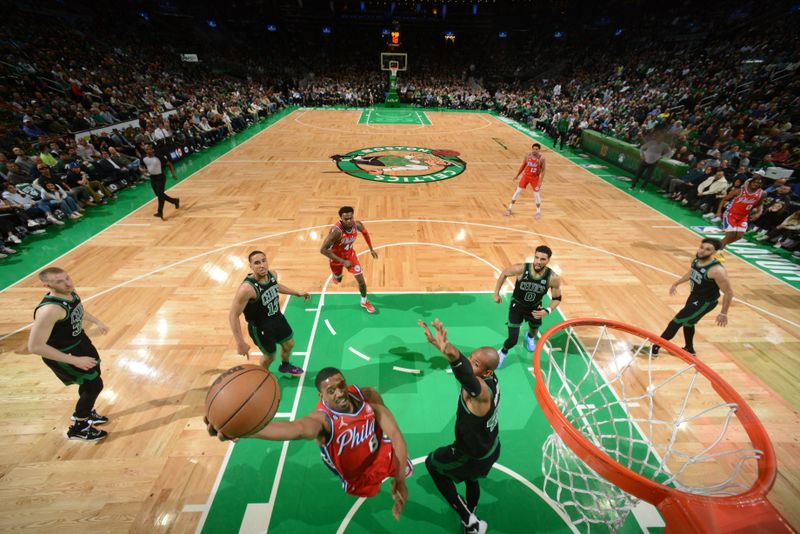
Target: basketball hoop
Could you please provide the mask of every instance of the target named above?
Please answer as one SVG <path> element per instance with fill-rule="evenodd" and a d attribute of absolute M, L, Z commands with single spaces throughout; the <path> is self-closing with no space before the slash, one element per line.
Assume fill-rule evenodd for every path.
<path fill-rule="evenodd" d="M 389 69 L 388 69 L 391 73 L 391 77 L 396 77 L 399 69 L 399 62 L 397 61 L 390 61 L 389 64 Z"/>
<path fill-rule="evenodd" d="M 534 352 L 536 396 L 543 411 L 555 431 L 543 445 L 544 490 L 561 502 L 574 524 L 583 526 L 587 531 L 598 525 L 617 531 L 640 499 L 658 507 L 666 523 L 665 533 L 774 532 L 795 532 L 766 498 L 776 478 L 776 455 L 765 429 L 742 397 L 713 370 L 674 344 L 640 328 L 606 319 L 584 318 L 566 321 L 545 331 Z M 662 346 L 658 357 L 652 354 L 653 343 Z"/>

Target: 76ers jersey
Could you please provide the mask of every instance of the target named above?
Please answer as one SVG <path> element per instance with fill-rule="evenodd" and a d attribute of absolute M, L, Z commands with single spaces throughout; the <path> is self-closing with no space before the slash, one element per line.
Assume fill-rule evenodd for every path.
<path fill-rule="evenodd" d="M 322 458 L 329 468 L 340 477 L 344 490 L 353 495 L 366 496 L 377 493 L 381 481 L 394 473 L 394 451 L 390 440 L 384 436 L 373 409 L 366 401 L 360 389 L 354 385 L 350 385 L 347 392 L 360 408 L 354 413 L 342 413 L 333 409 L 322 400 L 318 402 L 316 410 L 324 413 L 328 418 L 331 428 L 331 433 L 326 443 L 320 447 Z"/>
<path fill-rule="evenodd" d="M 760 188 L 753 193 L 748 192 L 749 179 L 742 187 L 739 195 L 734 198 L 728 207 L 728 215 L 735 218 L 747 218 L 748 214 L 761 198 L 762 194 L 762 190 Z"/>
<path fill-rule="evenodd" d="M 537 178 L 539 177 L 541 166 L 541 157 L 534 157 L 529 153 L 526 157 L 524 164 L 523 162 L 524 170 L 524 174 L 530 177 Z"/>
<path fill-rule="evenodd" d="M 338 221 L 334 226 L 340 230 L 343 235 L 332 245 L 331 250 L 334 254 L 340 257 L 347 255 L 352 248 L 357 238 L 358 232 L 356 223 L 354 221 L 350 231 L 346 231 L 343 227 L 341 221 Z"/>

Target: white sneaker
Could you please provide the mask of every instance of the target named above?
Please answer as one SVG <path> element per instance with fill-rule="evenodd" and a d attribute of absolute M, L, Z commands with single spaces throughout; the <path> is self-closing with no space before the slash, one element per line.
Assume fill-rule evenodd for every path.
<path fill-rule="evenodd" d="M 75 220 L 81 218 L 80 214 L 76 212 L 74 212 L 67 217 L 73 220 Z"/>
<path fill-rule="evenodd" d="M 488 526 L 486 522 L 478 519 L 473 512 L 470 516 L 468 524 L 464 524 L 462 521 L 463 532 L 466 534 L 486 534 Z"/>
<path fill-rule="evenodd" d="M 715 215 L 714 212 L 710 212 L 705 214 L 702 216 L 704 219 L 711 219 L 716 216 Z"/>
<path fill-rule="evenodd" d="M 719 217 L 715 216 L 709 220 L 713 223 L 717 223 L 721 222 L 722 219 Z"/>
<path fill-rule="evenodd" d="M 512 214 L 512 210 L 508 208 L 507 208 L 504 213 L 503 215 L 506 216 L 510 216 Z"/>
<path fill-rule="evenodd" d="M 537 210 L 534 216 L 534 219 L 539 220 L 541 217 L 541 211 Z"/>
<path fill-rule="evenodd" d="M 499 360 L 498 365 L 498 369 L 502 368 L 504 361 L 507 357 L 507 353 L 504 351 L 502 347 L 498 351 Z"/>
<path fill-rule="evenodd" d="M 10 234 L 9 237 L 9 241 L 13 242 L 11 243 L 19 244 L 21 243 L 21 239 L 15 235 L 14 234 Z"/>
<path fill-rule="evenodd" d="M 47 217 L 47 219 L 50 223 L 58 225 L 63 225 L 66 224 L 62 221 L 58 220 L 58 219 L 51 215 Z"/>
<path fill-rule="evenodd" d="M 30 227 L 34 227 L 38 224 L 33 219 L 29 219 L 27 222 L 27 226 Z"/>

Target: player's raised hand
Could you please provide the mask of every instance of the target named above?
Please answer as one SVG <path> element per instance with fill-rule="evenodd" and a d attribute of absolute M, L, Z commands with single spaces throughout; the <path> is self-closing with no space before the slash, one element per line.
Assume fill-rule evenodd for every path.
<path fill-rule="evenodd" d="M 391 484 L 391 491 L 394 503 L 392 510 L 393 515 L 396 520 L 399 520 L 402 510 L 407 499 L 407 487 L 404 478 L 400 479 L 394 478 Z"/>
<path fill-rule="evenodd" d="M 448 344 L 447 335 L 447 331 L 439 319 L 437 317 L 431 324 L 434 328 L 436 335 L 434 336 L 431 332 L 427 324 L 423 321 L 419 319 L 418 323 L 423 329 L 427 340 L 444 354 Z"/>

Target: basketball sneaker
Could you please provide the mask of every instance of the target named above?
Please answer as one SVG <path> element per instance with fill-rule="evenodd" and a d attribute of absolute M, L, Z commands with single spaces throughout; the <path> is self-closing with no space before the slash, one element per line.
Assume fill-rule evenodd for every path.
<path fill-rule="evenodd" d="M 504 213 L 503 215 L 506 216 L 510 216 L 512 214 L 512 210 L 508 208 L 507 208 Z"/>
<path fill-rule="evenodd" d="M 87 420 L 90 425 L 100 425 L 108 423 L 108 418 L 104 416 L 99 415 L 93 408 Z M 71 417 L 71 420 L 73 423 L 77 422 L 77 418 L 74 413 Z"/>
<path fill-rule="evenodd" d="M 65 436 L 71 440 L 98 441 L 107 437 L 108 433 L 102 430 L 94 428 L 91 424 L 79 423 L 73 425 L 66 431 Z"/>
<path fill-rule="evenodd" d="M 684 346 L 684 347 L 681 348 L 690 354 L 694 357 L 697 357 L 697 354 L 695 350 L 694 349 L 690 349 Z"/>
<path fill-rule="evenodd" d="M 502 367 L 507 356 L 507 352 L 501 347 L 498 351 L 499 360 L 497 368 L 499 369 L 502 368 Z"/>
<path fill-rule="evenodd" d="M 529 352 L 533 352 L 535 350 L 536 344 L 536 340 L 535 338 L 530 336 L 528 332 L 525 335 L 525 341 L 526 347 Z"/>
<path fill-rule="evenodd" d="M 651 353 L 653 358 L 655 358 L 659 356 L 660 349 L 660 345 L 652 345 Z M 643 354 L 641 355 L 646 357 L 648 355 L 645 353 L 640 353 Z"/>
<path fill-rule="evenodd" d="M 535 220 L 539 220 L 541 217 L 541 211 L 539 210 L 538 209 L 535 213 L 534 218 Z"/>
<path fill-rule="evenodd" d="M 714 257 L 720 264 L 724 264 L 726 260 L 724 253 L 721 249 L 715 253 Z"/>
<path fill-rule="evenodd" d="M 488 526 L 486 522 L 478 519 L 473 512 L 470 516 L 468 524 L 462 523 L 462 532 L 465 534 L 486 534 Z"/>
<path fill-rule="evenodd" d="M 287 374 L 294 376 L 300 376 L 304 373 L 303 369 L 302 369 L 287 362 L 283 362 L 278 366 L 278 371 L 282 373 Z"/>
<path fill-rule="evenodd" d="M 375 313 L 375 307 L 367 300 L 361 302 L 361 307 L 365 309 L 369 314 Z"/>

